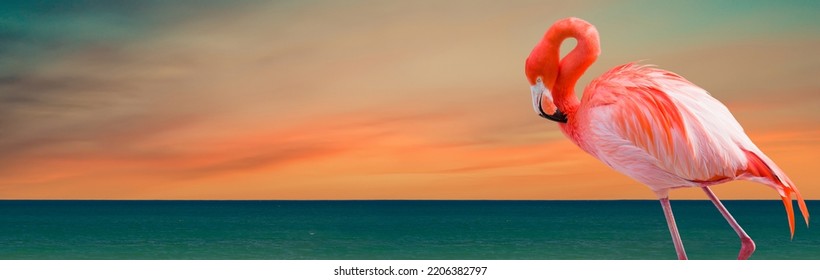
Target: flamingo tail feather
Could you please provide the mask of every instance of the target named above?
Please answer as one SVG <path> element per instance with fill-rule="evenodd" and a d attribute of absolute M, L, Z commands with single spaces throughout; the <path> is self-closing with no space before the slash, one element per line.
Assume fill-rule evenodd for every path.
<path fill-rule="evenodd" d="M 795 230 L 795 226 L 794 213 L 792 201 L 791 197 L 791 195 L 788 190 L 784 191 L 787 195 L 781 196 L 782 201 L 783 201 L 785 209 L 786 210 L 789 224 L 790 234 L 790 238 L 793 239 Z"/>
<path fill-rule="evenodd" d="M 809 222 L 810 218 L 808 210 L 805 202 L 802 196 L 798 190 L 794 189 L 795 194 L 798 201 L 798 204 L 805 221 L 807 228 L 809 227 Z"/>
<path fill-rule="evenodd" d="M 774 164 L 774 162 L 764 155 L 749 151 L 745 151 L 748 161 L 746 172 L 750 180 L 764 183 L 776 189 L 780 195 L 784 205 L 787 215 L 791 236 L 793 238 L 795 230 L 794 211 L 792 200 L 792 193 L 796 197 L 799 208 L 807 226 L 809 225 L 809 213 L 804 199 L 794 184 L 782 170 Z"/>

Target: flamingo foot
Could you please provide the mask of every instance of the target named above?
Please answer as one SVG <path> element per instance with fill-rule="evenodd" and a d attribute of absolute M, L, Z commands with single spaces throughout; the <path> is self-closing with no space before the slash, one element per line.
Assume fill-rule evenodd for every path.
<path fill-rule="evenodd" d="M 756 246 L 752 239 L 750 237 L 746 236 L 745 237 L 741 237 L 741 248 L 738 256 L 738 260 L 745 260 L 747 259 L 754 253 Z"/>

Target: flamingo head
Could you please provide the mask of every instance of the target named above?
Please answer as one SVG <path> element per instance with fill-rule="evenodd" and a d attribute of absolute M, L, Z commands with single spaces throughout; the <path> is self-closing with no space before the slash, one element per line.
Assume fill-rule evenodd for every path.
<path fill-rule="evenodd" d="M 535 48 L 526 61 L 525 73 L 530 84 L 533 107 L 536 113 L 540 116 L 546 119 L 562 123 L 566 123 L 567 119 L 563 112 L 560 111 L 555 104 L 550 89 L 554 86 L 558 71 L 558 63 L 557 59 L 550 59 L 543 49 L 543 44 L 539 44 Z"/>

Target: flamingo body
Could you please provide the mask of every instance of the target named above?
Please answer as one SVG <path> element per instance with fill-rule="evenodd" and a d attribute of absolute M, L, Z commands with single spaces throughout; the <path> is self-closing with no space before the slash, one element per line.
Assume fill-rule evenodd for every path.
<path fill-rule="evenodd" d="M 613 168 L 632 177 L 648 186 L 661 197 L 665 197 L 669 189 L 681 187 L 697 187 L 711 183 L 732 180 L 745 175 L 748 167 L 747 151 L 759 156 L 763 153 L 752 142 L 725 106 L 711 96 L 707 92 L 674 73 L 635 64 L 627 64 L 615 68 L 592 82 L 586 89 L 580 106 L 571 122 L 562 126 L 563 130 L 583 149 Z"/>
<path fill-rule="evenodd" d="M 598 34 L 594 26 L 578 18 L 568 18 L 556 22 L 533 51 L 527 61 L 526 72 L 533 89 L 534 106 L 541 116 L 558 121 L 561 131 L 580 148 L 614 169 L 633 178 L 649 187 L 661 201 L 679 258 L 686 259 L 668 199 L 669 191 L 676 188 L 689 187 L 701 187 L 741 238 L 742 246 L 739 259 L 748 258 L 754 250 L 754 244 L 712 192 L 710 186 L 738 179 L 750 180 L 768 185 L 777 191 L 785 205 L 792 237 L 794 233 L 794 216 L 791 201 L 792 192 L 797 197 L 800 208 L 808 226 L 808 210 L 797 188 L 781 169 L 752 142 L 727 108 L 706 91 L 677 74 L 652 67 L 630 63 L 616 67 L 594 80 L 585 88 L 582 99 L 578 101 L 573 89 L 577 80 L 600 54 Z M 574 37 L 579 43 L 565 58 L 559 60 L 557 51 L 563 39 Z M 542 100 L 554 101 L 553 105 Z M 536 97 L 539 90 L 543 96 Z"/>

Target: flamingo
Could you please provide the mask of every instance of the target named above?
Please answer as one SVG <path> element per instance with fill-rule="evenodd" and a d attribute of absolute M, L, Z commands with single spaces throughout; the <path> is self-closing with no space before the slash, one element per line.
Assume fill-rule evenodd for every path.
<path fill-rule="evenodd" d="M 677 188 L 696 187 L 701 188 L 740 238 L 741 246 L 737 259 L 748 259 L 755 250 L 755 244 L 711 190 L 711 186 L 739 179 L 762 183 L 776 190 L 784 203 L 792 239 L 794 235 L 794 212 L 792 204 L 792 193 L 796 198 L 807 226 L 809 222 L 809 214 L 805 203 L 797 188 L 785 173 L 752 142 L 727 108 L 706 91 L 677 74 L 648 65 L 629 63 L 615 67 L 592 81 L 585 89 L 580 101 L 574 91 L 576 82 L 600 54 L 599 34 L 593 25 L 579 18 L 565 18 L 554 23 L 526 59 L 525 72 L 530 85 L 534 109 L 539 116 L 558 123 L 559 128 L 574 144 L 612 168 L 648 186 L 656 195 L 662 206 L 678 259 L 687 259 L 669 201 L 669 191 Z M 569 38 L 577 39 L 576 47 L 559 61 L 559 48 L 563 41 Z"/>

